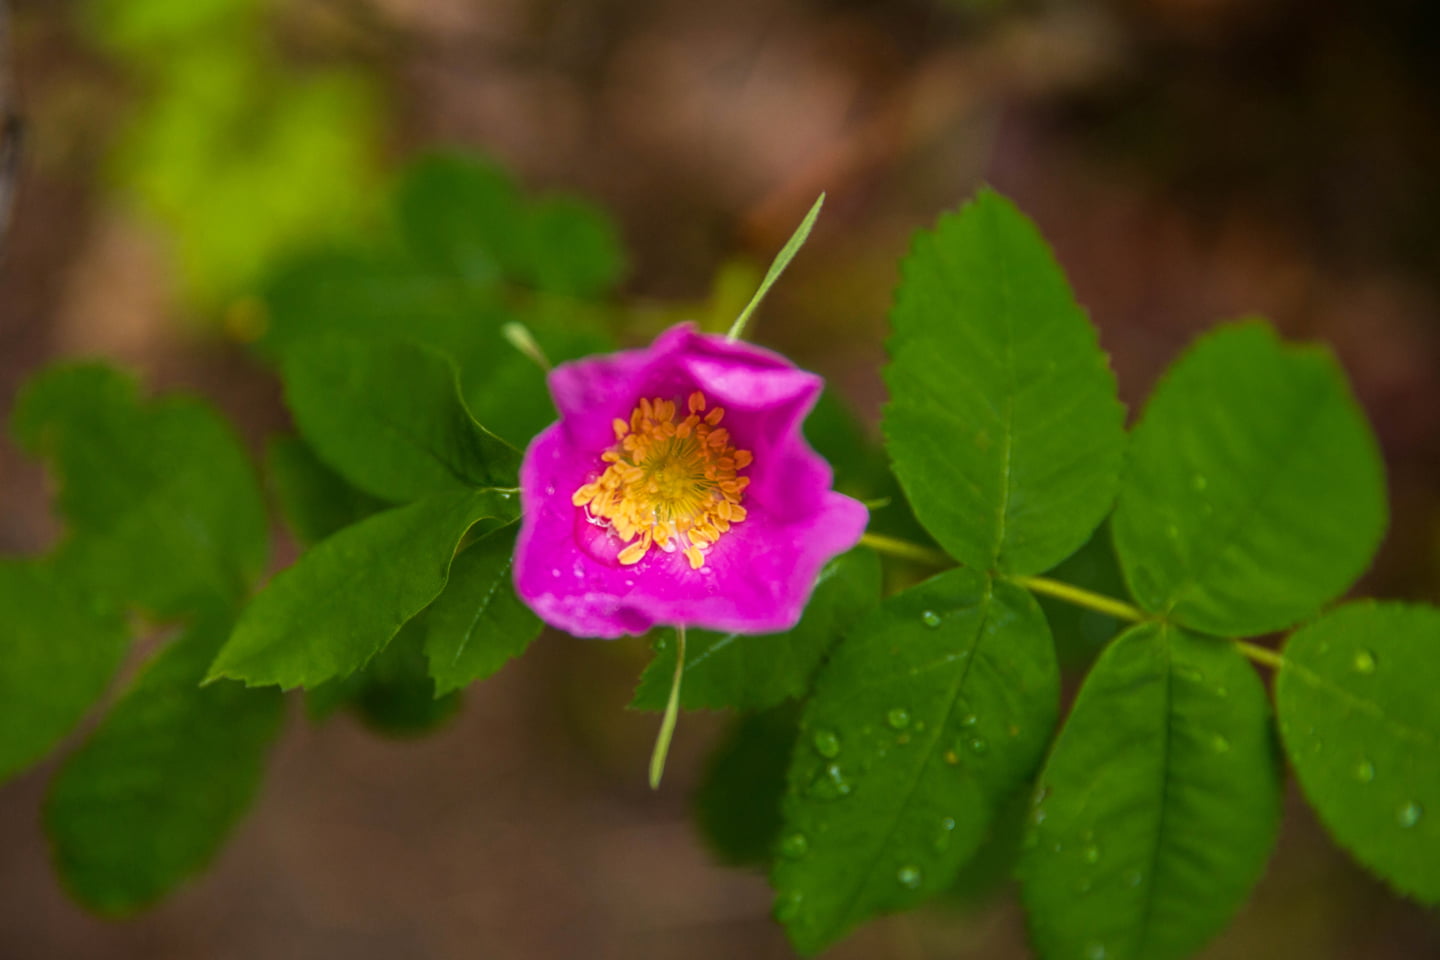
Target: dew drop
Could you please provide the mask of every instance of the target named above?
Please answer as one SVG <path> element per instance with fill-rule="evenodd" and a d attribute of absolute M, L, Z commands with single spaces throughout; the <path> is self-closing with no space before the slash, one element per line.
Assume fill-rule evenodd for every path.
<path fill-rule="evenodd" d="M 984 755 L 988 750 L 988 742 L 981 738 L 977 738 L 969 741 L 969 747 L 972 753 L 978 755 Z"/>
<path fill-rule="evenodd" d="M 1082 855 L 1086 863 L 1091 864 L 1097 864 L 1101 857 L 1099 846 L 1092 844 L 1085 848 Z"/>
<path fill-rule="evenodd" d="M 910 722 L 910 716 L 907 710 L 897 707 L 888 712 L 886 719 L 890 727 L 896 730 L 901 730 L 908 726 Z"/>
<path fill-rule="evenodd" d="M 1356 672 L 1363 675 L 1371 674 L 1375 671 L 1377 662 L 1374 653 L 1367 649 L 1362 648 L 1355 653 L 1353 660 L 1353 667 Z"/>
<path fill-rule="evenodd" d="M 791 891 L 776 899 L 774 910 L 774 915 L 777 920 L 783 923 L 795 918 L 798 914 L 803 901 L 803 895 L 797 891 Z"/>
<path fill-rule="evenodd" d="M 1211 744 L 1213 751 L 1220 754 L 1228 753 L 1231 748 L 1230 741 L 1222 735 L 1217 734 L 1212 737 Z"/>
<path fill-rule="evenodd" d="M 808 840 L 803 833 L 793 833 L 784 838 L 781 845 L 781 854 L 790 859 L 801 859 L 808 851 Z"/>
<path fill-rule="evenodd" d="M 912 865 L 907 865 L 900 868 L 897 874 L 897 880 L 904 888 L 911 890 L 919 889 L 923 879 L 921 871 L 916 867 Z"/>
<path fill-rule="evenodd" d="M 942 619 L 940 615 L 934 611 L 930 610 L 926 610 L 921 615 L 921 620 L 927 627 L 934 628 L 940 626 Z"/>
<path fill-rule="evenodd" d="M 1368 783 L 1374 780 L 1375 772 L 1374 764 L 1367 760 L 1362 760 L 1355 767 L 1354 774 L 1357 780 L 1362 783 Z"/>
<path fill-rule="evenodd" d="M 815 750 L 823 757 L 834 759 L 840 752 L 840 742 L 838 737 L 833 731 L 825 730 L 819 730 L 814 735 L 812 741 Z"/>
<path fill-rule="evenodd" d="M 944 818 L 939 825 L 940 828 L 934 839 L 933 846 L 937 853 L 941 853 L 948 849 L 951 841 L 951 836 L 955 828 L 955 820 L 951 818 Z"/>
<path fill-rule="evenodd" d="M 817 800 L 833 800 L 848 795 L 852 788 L 837 764 L 832 763 L 826 766 L 812 781 L 809 788 L 809 794 Z"/>
<path fill-rule="evenodd" d="M 1415 826 L 1419 822 L 1423 815 L 1423 808 L 1417 803 L 1413 801 L 1408 803 L 1399 810 L 1397 815 L 1397 819 L 1400 825 L 1405 828 L 1410 828 Z"/>
<path fill-rule="evenodd" d="M 971 713 L 964 716 L 961 721 L 962 726 L 972 727 L 978 724 L 978 716 L 972 713 Z"/>

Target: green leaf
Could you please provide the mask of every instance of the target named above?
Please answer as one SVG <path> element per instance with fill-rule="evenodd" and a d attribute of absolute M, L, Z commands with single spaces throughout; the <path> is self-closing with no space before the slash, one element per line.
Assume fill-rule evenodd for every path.
<path fill-rule="evenodd" d="M 1107 960 L 1159 960 L 1188 957 L 1226 924 L 1261 874 L 1275 838 L 1280 812 L 1281 774 L 1266 695 L 1255 671 L 1229 643 L 1188 634 L 1170 625 L 1146 624 L 1132 628 L 1106 650 L 1087 678 L 1041 776 L 1021 866 L 1022 888 L 1032 939 L 1041 958 L 1103 957 Z"/>
<path fill-rule="evenodd" d="M 1374 438 L 1333 357 L 1321 346 L 1284 346 L 1266 324 L 1255 322 L 1223 327 L 1198 341 L 1170 370 L 1152 396 L 1134 433 L 1130 459 L 1112 524 L 1117 555 L 1138 605 L 1200 631 L 1226 635 L 1253 635 L 1280 629 L 1314 615 L 1322 605 L 1340 595 L 1367 568 L 1384 530 L 1386 510 L 1383 470 Z"/>
<path fill-rule="evenodd" d="M 800 622 L 790 632 L 766 635 L 724 634 L 695 629 L 688 632 L 685 670 L 680 702 L 685 709 L 716 709 L 730 707 L 748 710 L 766 709 L 805 694 L 820 663 L 844 631 L 879 602 L 881 583 L 880 562 L 871 550 L 860 548 L 834 558 L 823 568 Z M 661 631 L 655 643 L 656 655 L 641 676 L 631 707 L 635 709 L 660 711 L 666 704 L 675 668 L 673 631 Z"/>
<path fill-rule="evenodd" d="M 493 675 L 510 659 L 521 654 L 542 629 L 542 623 L 516 595 L 512 580 L 512 571 L 516 530 L 513 526 L 497 530 L 476 541 L 455 558 L 446 588 L 428 612 L 424 649 L 437 694 L 447 693 Z"/>
<path fill-rule="evenodd" d="M 123 657 L 129 639 L 123 624 L 91 599 L 75 593 L 69 583 L 47 562 L 0 559 L 0 712 L 0 782 L 42 757 L 83 715 L 102 694 Z"/>
<path fill-rule="evenodd" d="M 376 496 L 401 503 L 428 495 L 488 486 L 514 486 L 519 460 L 519 452 L 474 421 L 460 397 L 454 367 L 445 357 L 429 349 L 406 343 L 328 338 L 308 341 L 288 349 L 284 361 L 286 396 L 300 430 L 317 454 L 355 485 Z"/>
<path fill-rule="evenodd" d="M 539 199 L 533 204 L 527 215 L 529 245 L 528 262 L 518 265 L 516 279 L 546 292 L 583 297 L 596 297 L 613 290 L 624 271 L 626 261 L 613 223 L 600 209 L 585 201 L 570 197 L 556 196 Z"/>
<path fill-rule="evenodd" d="M 1275 687 L 1282 739 L 1305 795 L 1337 842 L 1401 892 L 1428 904 L 1440 903 L 1440 701 L 1435 694 L 1440 680 L 1440 610 L 1430 606 L 1364 602 L 1345 606 L 1296 632 L 1287 642 Z"/>
<path fill-rule="evenodd" d="M 483 519 L 514 520 L 516 506 L 513 496 L 485 490 L 438 495 L 375 515 L 326 539 L 273 579 L 245 609 L 228 643 L 219 653 L 207 679 L 234 678 L 253 686 L 279 684 L 282 688 L 309 687 L 352 673 L 385 647 L 403 625 L 431 603 L 443 591 L 457 545 L 473 526 Z"/>
<path fill-rule="evenodd" d="M 476 285 L 492 285 L 505 276 L 522 273 L 529 261 L 526 208 L 511 178 L 495 164 L 456 152 L 440 152 L 423 157 L 411 166 L 400 186 L 397 202 L 398 220 L 409 248 L 432 269 Z"/>
<path fill-rule="evenodd" d="M 279 730 L 283 701 L 276 691 L 248 691 L 232 682 L 199 687 L 206 666 L 227 634 L 228 621 L 212 617 L 199 622 L 153 660 L 82 747 L 67 760 L 54 781 L 45 810 L 45 824 L 63 882 L 80 902 L 101 914 L 128 914 L 158 899 L 209 863 L 252 801 L 260 782 L 266 750 Z"/>
<path fill-rule="evenodd" d="M 792 703 L 774 709 L 735 718 L 723 742 L 712 752 L 694 801 L 697 825 L 708 847 L 721 862 L 736 866 L 756 866 L 769 863 L 781 830 L 781 803 L 789 760 L 798 736 L 799 708 Z"/>
<path fill-rule="evenodd" d="M 320 460 L 299 436 L 275 436 L 267 443 L 266 471 L 284 516 L 297 539 L 305 546 L 313 545 L 342 529 L 386 508 L 387 504 L 354 487 Z"/>
<path fill-rule="evenodd" d="M 173 397 L 141 404 L 132 379 L 106 366 L 88 364 L 55 368 L 34 379 L 21 394 L 12 419 L 16 436 L 27 449 L 50 460 L 60 478 L 59 508 L 69 523 L 69 539 L 62 549 L 67 570 L 90 588 L 124 605 L 133 604 L 165 617 L 214 599 L 238 601 L 263 568 L 269 553 L 268 527 L 263 500 L 251 466 L 231 427 L 208 406 L 189 398 Z"/>
<path fill-rule="evenodd" d="M 884 372 L 892 396 L 883 420 L 888 450 L 917 517 L 948 552 L 967 566 L 1033 575 L 1055 565 L 1084 543 L 1112 505 L 1124 447 L 1123 410 L 1116 397 L 1116 383 L 1091 325 L 1076 303 L 1061 271 L 1035 227 L 1006 199 L 987 189 L 958 213 L 942 218 L 934 231 L 917 234 L 892 313 L 891 363 Z"/>
<path fill-rule="evenodd" d="M 847 634 L 817 678 L 802 721 L 800 740 L 790 767 L 782 851 L 772 878 L 779 895 L 775 911 L 799 951 L 815 952 L 870 915 L 907 908 L 949 887 L 986 835 L 997 812 L 1036 769 L 1056 718 L 1059 676 L 1043 615 L 1027 592 L 964 568 L 949 571 L 887 599 Z"/>

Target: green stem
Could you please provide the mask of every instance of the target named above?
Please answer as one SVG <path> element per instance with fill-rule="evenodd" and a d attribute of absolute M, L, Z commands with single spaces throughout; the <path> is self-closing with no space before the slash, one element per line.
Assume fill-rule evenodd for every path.
<path fill-rule="evenodd" d="M 1137 622 L 1144 620 L 1146 616 L 1143 612 L 1127 603 L 1062 582 L 1043 577 L 1024 576 L 1011 578 L 1013 582 L 1034 592 L 1048 595 L 1119 619 Z"/>
<path fill-rule="evenodd" d="M 753 297 L 735 321 L 727 335 L 727 339 L 733 341 L 741 337 L 751 316 L 771 287 L 775 283 L 806 240 L 819 214 L 826 196 L 822 192 L 795 232 L 776 257 Z"/>
<path fill-rule="evenodd" d="M 658 789 L 663 773 L 669 748 L 677 722 L 679 705 L 679 697 L 685 662 L 686 635 L 684 626 L 677 626 L 676 631 L 677 640 L 676 665 L 669 697 L 652 754 L 649 771 L 649 784 L 652 789 Z"/>
<path fill-rule="evenodd" d="M 888 536 L 866 532 L 860 539 L 860 543 L 880 553 L 911 561 L 939 567 L 951 567 L 957 565 L 953 559 L 941 551 Z"/>
<path fill-rule="evenodd" d="M 1237 639 L 1233 641 L 1237 649 L 1248 658 L 1255 662 L 1276 669 L 1282 668 L 1286 662 L 1284 657 L 1276 651 L 1247 641 Z"/>

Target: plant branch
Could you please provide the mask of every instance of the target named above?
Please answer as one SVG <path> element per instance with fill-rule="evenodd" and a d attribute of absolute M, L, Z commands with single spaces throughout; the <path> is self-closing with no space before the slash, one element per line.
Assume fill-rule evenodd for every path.
<path fill-rule="evenodd" d="M 866 532 L 860 539 L 860 544 L 868 547 L 880 553 L 911 561 L 939 567 L 951 567 L 956 565 L 956 561 L 941 551 L 888 536 Z"/>
<path fill-rule="evenodd" d="M 1043 594 L 1123 620 L 1138 622 L 1148 619 L 1145 614 L 1137 608 L 1122 601 L 1086 590 L 1048 577 L 1011 577 L 1012 582 L 1034 592 Z"/>

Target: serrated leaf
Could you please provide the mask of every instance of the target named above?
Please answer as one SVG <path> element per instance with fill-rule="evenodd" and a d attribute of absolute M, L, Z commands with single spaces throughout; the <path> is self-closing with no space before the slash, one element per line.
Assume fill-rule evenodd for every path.
<path fill-rule="evenodd" d="M 1172 626 L 1148 623 L 1131 629 L 1106 650 L 1088 676 L 1042 773 L 1021 864 L 1022 888 L 1032 939 L 1041 958 L 1103 957 L 1107 960 L 1163 960 L 1188 957 L 1226 924 L 1258 879 L 1273 845 L 1280 813 L 1281 779 L 1267 697 L 1255 671 L 1229 643 L 1188 634 Z"/>
<path fill-rule="evenodd" d="M 495 674 L 507 661 L 521 654 L 541 631 L 542 623 L 517 596 L 511 579 L 516 531 L 513 526 L 494 531 L 466 548 L 455 560 L 446 589 L 427 612 L 424 649 L 437 694 L 445 694 Z"/>
<path fill-rule="evenodd" d="M 277 436 L 271 438 L 266 447 L 266 473 L 285 519 L 297 539 L 305 546 L 311 546 L 340 530 L 386 508 L 388 504 L 356 488 L 319 459 L 299 436 Z"/>
<path fill-rule="evenodd" d="M 380 498 L 400 503 L 429 495 L 489 486 L 514 486 L 520 458 L 516 450 L 474 421 L 460 397 L 454 367 L 443 355 L 417 345 L 377 340 L 329 338 L 308 340 L 287 350 L 283 363 L 286 397 L 300 431 L 319 456 L 356 486 Z"/>
<path fill-rule="evenodd" d="M 686 665 L 681 690 L 681 706 L 687 709 L 716 709 L 730 707 L 748 710 L 766 709 L 807 692 L 817 667 L 844 631 L 880 601 L 881 569 L 877 555 L 861 547 L 831 560 L 822 570 L 800 622 L 786 634 L 750 635 L 693 630 L 687 633 Z M 631 705 L 633 709 L 664 710 L 675 668 L 673 632 L 666 630 L 656 640 L 656 655 L 643 673 Z"/>
<path fill-rule="evenodd" d="M 215 599 L 236 602 L 265 565 L 270 547 L 263 501 L 251 466 L 231 427 L 204 403 L 179 396 L 141 404 L 132 379 L 98 363 L 54 368 L 31 381 L 17 402 L 12 423 L 17 438 L 29 451 L 50 460 L 60 480 L 58 507 L 68 522 L 69 536 L 62 548 L 68 574 L 121 605 L 134 605 L 166 617 Z"/>
<path fill-rule="evenodd" d="M 1401 892 L 1428 904 L 1440 903 L 1440 698 L 1440 610 L 1430 606 L 1366 602 L 1344 606 L 1296 632 L 1288 641 L 1275 685 L 1282 739 L 1305 795 L 1337 842 Z"/>
<path fill-rule="evenodd" d="M 781 798 L 785 787 L 786 773 L 798 734 L 799 708 L 793 704 L 784 704 L 774 709 L 740 716 L 734 719 L 726 737 L 710 756 L 702 781 L 693 799 L 697 827 L 710 850 L 723 863 L 738 866 L 757 866 L 769 863 L 781 830 Z"/>
<path fill-rule="evenodd" d="M 892 399 L 885 409 L 884 432 L 896 473 L 919 520 L 951 555 L 970 567 L 1033 575 L 1055 565 L 1084 543 L 1112 506 L 1124 447 L 1123 412 L 1107 360 L 1042 236 L 1009 201 L 986 189 L 958 213 L 942 217 L 935 230 L 920 232 L 906 261 L 892 314 L 891 362 L 884 371 Z"/>
<path fill-rule="evenodd" d="M 199 687 L 204 670 L 228 631 L 228 620 L 211 618 L 200 621 L 154 659 L 79 750 L 64 763 L 52 786 L 43 818 L 63 883 L 82 904 L 105 915 L 129 914 L 161 897 L 210 862 L 251 802 L 260 782 L 265 754 L 279 729 L 283 702 L 276 690 L 248 691 L 233 682 Z"/>
<path fill-rule="evenodd" d="M 790 769 L 781 849 L 791 855 L 778 860 L 772 878 L 779 895 L 775 911 L 799 951 L 813 953 L 871 915 L 910 907 L 948 887 L 983 840 L 997 812 L 1037 767 L 1055 721 L 1060 680 L 1043 614 L 1028 593 L 965 568 L 949 571 L 889 598 L 848 633 L 816 679 Z"/>
<path fill-rule="evenodd" d="M 513 520 L 517 507 L 513 496 L 485 490 L 438 495 L 375 515 L 326 539 L 273 579 L 249 604 L 211 669 L 208 680 L 230 677 L 254 686 L 276 684 L 284 688 L 309 687 L 352 673 L 385 647 L 403 625 L 431 603 L 443 591 L 458 542 L 482 519 Z"/>
<path fill-rule="evenodd" d="M 0 558 L 0 696 L 0 782 L 39 759 L 77 723 L 91 705 L 99 699 L 122 660 L 129 638 L 122 622 L 91 599 L 80 595 L 49 563 Z"/>
<path fill-rule="evenodd" d="M 1310 616 L 1347 589 L 1369 564 L 1384 530 L 1386 510 L 1383 470 L 1374 438 L 1335 361 L 1323 347 L 1283 345 L 1266 324 L 1255 322 L 1223 327 L 1199 340 L 1170 370 L 1152 396 L 1134 432 L 1130 458 L 1112 524 L 1117 554 L 1136 603 L 1192 628 L 1216 634 L 1248 636 L 1281 629 Z"/>

